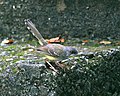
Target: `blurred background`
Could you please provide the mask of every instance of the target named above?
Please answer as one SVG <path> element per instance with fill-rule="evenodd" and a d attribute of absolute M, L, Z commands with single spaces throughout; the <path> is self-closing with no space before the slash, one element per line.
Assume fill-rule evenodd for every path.
<path fill-rule="evenodd" d="M 44 37 L 47 38 L 55 37 L 59 35 L 65 36 L 65 38 L 79 38 L 96 39 L 100 39 L 98 38 L 105 39 L 109 38 L 114 39 L 119 39 L 120 37 L 120 0 L 34 0 L 0 0 L 0 40 L 8 37 L 9 38 L 14 38 L 19 40 L 20 39 L 25 38 L 25 40 L 30 39 L 32 35 L 29 33 L 24 23 L 24 19 L 31 19 Z"/>

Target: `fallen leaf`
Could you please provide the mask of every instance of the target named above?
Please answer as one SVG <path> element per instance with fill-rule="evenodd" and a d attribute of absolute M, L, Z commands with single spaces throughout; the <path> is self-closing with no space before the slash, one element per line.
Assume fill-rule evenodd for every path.
<path fill-rule="evenodd" d="M 103 44 L 107 45 L 112 43 L 113 42 L 103 40 L 99 42 L 99 44 Z"/>
<path fill-rule="evenodd" d="M 120 45 L 120 41 L 119 41 L 115 43 L 117 44 L 116 45 L 120 46 L 118 45 Z"/>
<path fill-rule="evenodd" d="M 86 43 L 90 42 L 88 41 L 90 40 L 84 40 L 81 42 Z"/>
<path fill-rule="evenodd" d="M 3 44 L 12 44 L 14 41 L 12 39 L 8 40 L 6 39 L 1 42 Z"/>
<path fill-rule="evenodd" d="M 59 36 L 54 38 L 48 39 L 45 40 L 50 44 L 51 43 L 56 43 L 57 41 L 57 43 L 61 42 L 65 42 L 64 41 L 63 37 L 62 39 L 61 36 Z"/>
<path fill-rule="evenodd" d="M 90 41 L 88 40 L 82 40 L 82 45 L 84 45 Z"/>

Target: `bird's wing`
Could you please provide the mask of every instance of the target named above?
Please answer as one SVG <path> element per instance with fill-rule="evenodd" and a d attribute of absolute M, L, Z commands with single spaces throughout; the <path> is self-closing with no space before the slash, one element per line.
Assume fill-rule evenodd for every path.
<path fill-rule="evenodd" d="M 47 45 L 47 49 L 48 53 L 52 56 L 58 57 L 62 58 L 60 57 L 65 57 L 66 56 L 66 52 L 64 50 L 64 46 L 59 44 L 49 44 Z"/>

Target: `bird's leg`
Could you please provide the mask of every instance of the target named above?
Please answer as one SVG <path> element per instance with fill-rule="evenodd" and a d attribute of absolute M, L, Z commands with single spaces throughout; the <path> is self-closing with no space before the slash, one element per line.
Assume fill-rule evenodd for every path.
<path fill-rule="evenodd" d="M 54 72 L 58 73 L 58 70 L 55 69 L 54 66 L 52 66 L 50 62 L 46 59 L 45 61 L 50 67 Z"/>
<path fill-rule="evenodd" d="M 56 61 L 55 64 L 62 69 L 64 69 L 62 68 L 66 66 L 60 61 Z"/>

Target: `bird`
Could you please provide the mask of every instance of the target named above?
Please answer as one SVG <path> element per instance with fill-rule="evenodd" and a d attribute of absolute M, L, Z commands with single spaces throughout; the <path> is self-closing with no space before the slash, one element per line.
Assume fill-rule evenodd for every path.
<path fill-rule="evenodd" d="M 48 44 L 46 40 L 45 42 L 45 40 L 35 26 L 30 19 L 25 19 L 25 23 L 27 26 L 27 27 L 30 31 L 38 40 L 41 46 L 38 48 L 36 48 L 37 51 L 44 54 L 44 56 L 49 60 L 53 60 L 51 61 L 55 60 L 60 61 L 66 59 L 71 55 L 75 55 L 78 54 L 78 50 L 75 48 L 71 46 L 65 46 L 61 44 L 51 43 L 53 44 Z"/>
<path fill-rule="evenodd" d="M 75 48 L 68 46 L 64 46 L 60 44 L 47 44 L 47 45 L 39 47 L 38 49 L 37 47 L 37 51 L 40 51 L 46 53 L 45 56 L 50 60 L 62 60 L 66 59 L 71 55 L 77 54 L 78 52 Z"/>
<path fill-rule="evenodd" d="M 55 44 L 51 43 L 53 44 L 48 44 L 47 42 L 42 36 L 35 26 L 32 22 L 31 20 L 27 19 L 25 19 L 25 23 L 27 26 L 28 30 L 30 30 L 30 31 L 38 40 L 40 45 L 41 46 L 35 49 L 37 50 L 35 51 L 40 52 L 40 54 L 46 58 L 45 60 L 45 64 L 48 69 L 50 69 L 55 72 L 58 73 L 58 69 L 62 68 L 65 66 L 61 63 L 58 63 L 57 61 L 61 62 L 63 60 L 67 59 L 70 55 L 74 55 L 78 54 L 78 50 L 77 49 L 72 47 L 73 46 L 66 46 L 59 44 L 53 43 Z M 53 62 L 54 60 L 55 62 Z"/>

